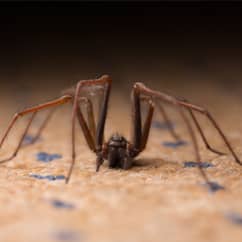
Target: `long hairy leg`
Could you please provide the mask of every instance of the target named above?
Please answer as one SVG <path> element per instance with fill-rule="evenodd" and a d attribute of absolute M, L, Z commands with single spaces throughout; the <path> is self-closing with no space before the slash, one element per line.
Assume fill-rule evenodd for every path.
<path fill-rule="evenodd" d="M 44 130 L 48 124 L 54 113 L 56 112 L 57 108 L 54 108 L 54 109 L 50 111 L 44 119 L 44 120 L 38 129 L 36 133 L 31 140 L 27 143 L 22 145 L 22 147 L 25 147 L 33 144 L 39 139 L 42 134 Z"/>
<path fill-rule="evenodd" d="M 95 122 L 93 110 L 93 105 L 91 100 L 86 97 L 80 97 L 79 99 L 79 103 L 81 104 L 85 104 L 86 106 L 87 118 L 88 120 L 86 121 L 84 117 L 83 113 L 80 106 L 78 104 L 77 109 L 77 117 L 80 125 L 83 131 L 85 138 L 90 149 L 95 152 L 96 149 L 95 144 L 96 125 Z"/>
<path fill-rule="evenodd" d="M 0 148 L 1 148 L 5 141 L 8 135 L 12 129 L 16 122 L 19 118 L 31 113 L 32 113 L 32 115 L 30 121 L 29 121 L 25 130 L 22 135 L 19 143 L 18 144 L 17 148 L 14 153 L 14 155 L 8 158 L 1 161 L 0 162 L 4 162 L 12 160 L 12 158 L 14 158 L 21 147 L 22 142 L 24 138 L 24 137 L 28 131 L 33 120 L 37 112 L 44 109 L 55 106 L 61 105 L 71 101 L 72 97 L 66 95 L 51 101 L 28 108 L 27 108 L 20 112 L 16 113 L 13 117 L 6 130 L 0 142 Z"/>
<path fill-rule="evenodd" d="M 198 120 L 193 112 L 193 110 L 187 107 L 186 109 L 187 109 L 200 135 L 207 149 L 216 154 L 220 155 L 224 155 L 227 153 L 219 151 L 213 148 L 212 148 L 207 139 L 200 125 Z M 189 101 L 187 99 L 179 97 L 177 97 L 175 98 L 179 101 L 181 101 L 189 103 Z"/>
<path fill-rule="evenodd" d="M 31 117 L 21 137 L 17 146 L 15 150 L 11 156 L 0 161 L 0 163 L 4 163 L 13 159 L 17 155 L 19 150 L 20 150 L 22 142 L 23 142 L 24 138 L 27 133 L 34 118 L 36 114 L 36 112 L 34 112 L 31 116 Z"/>
<path fill-rule="evenodd" d="M 66 183 L 68 183 L 70 179 L 75 162 L 76 157 L 75 138 L 75 122 L 76 116 L 78 117 L 79 121 L 80 124 L 85 137 L 87 140 L 87 137 L 92 137 L 91 134 L 90 130 L 88 128 L 82 113 L 78 107 L 78 102 L 80 97 L 80 93 L 83 87 L 86 86 L 90 86 L 103 85 L 104 87 L 104 92 L 103 103 L 102 103 L 100 115 L 98 120 L 99 120 L 97 125 L 95 145 L 95 151 L 98 157 L 97 158 L 97 166 L 96 170 L 98 171 L 99 168 L 102 163 L 102 160 L 100 154 L 102 152 L 102 148 L 104 135 L 104 130 L 107 112 L 107 110 L 112 80 L 109 76 L 105 75 L 98 79 L 90 80 L 85 80 L 79 81 L 76 87 L 75 94 L 73 102 L 72 117 L 72 159 L 71 163 L 66 179 Z"/>
<path fill-rule="evenodd" d="M 132 126 L 133 130 L 132 145 L 129 149 L 131 153 L 132 158 L 133 157 L 137 155 L 144 150 L 147 143 L 151 125 L 153 115 L 154 111 L 154 103 L 151 98 L 141 96 L 140 93 L 133 90 L 131 95 L 132 107 Z M 141 102 L 145 102 L 148 106 L 148 111 L 143 125 L 142 126 Z"/>
<path fill-rule="evenodd" d="M 205 109 L 187 102 L 179 100 L 176 98 L 170 95 L 147 88 L 143 83 L 136 83 L 134 86 L 135 91 L 151 97 L 154 99 L 161 100 L 161 101 L 169 103 L 177 107 L 186 125 L 192 140 L 193 145 L 197 163 L 199 164 L 198 167 L 203 177 L 211 189 L 212 189 L 211 184 L 202 168 L 201 163 L 198 147 L 195 135 L 190 124 L 190 123 L 185 115 L 183 110 L 182 107 L 188 108 L 199 112 L 205 114 L 219 133 L 222 138 L 234 157 L 236 162 L 241 165 L 242 165 L 241 161 L 238 158 L 229 142 L 223 132 L 209 112 Z"/>
<path fill-rule="evenodd" d="M 153 96 L 149 93 L 145 93 L 142 88 L 143 86 L 135 84 L 133 88 L 132 94 L 133 114 L 133 123 L 134 127 L 133 132 L 134 132 L 133 137 L 133 144 L 134 148 L 133 148 L 135 156 L 139 154 L 145 147 L 146 141 L 147 143 L 148 136 L 146 135 L 143 136 L 142 125 L 141 115 L 140 108 L 140 101 L 141 99 L 145 100 L 145 97 L 141 98 L 142 93 L 143 94 L 147 94 L 147 98 L 151 100 L 155 98 L 155 96 Z M 189 121 L 184 112 L 183 108 L 176 102 L 175 97 L 173 105 L 174 104 L 181 116 L 186 126 L 192 141 L 194 149 L 194 151 L 199 170 L 203 178 L 210 187 L 210 183 L 211 184 L 206 174 L 202 168 L 201 162 L 201 158 L 199 152 L 196 136 L 195 135 L 191 125 Z M 151 104 L 150 109 L 150 113 L 148 112 L 146 124 L 144 130 L 144 134 L 149 132 L 150 127 L 152 118 L 153 110 L 154 109 L 153 104 Z M 159 100 L 162 101 L 164 100 Z M 132 146 L 131 149 L 132 151 Z"/>
<path fill-rule="evenodd" d="M 153 97 L 157 99 L 163 100 L 163 101 L 177 106 L 178 105 L 186 108 L 200 113 L 206 116 L 213 126 L 218 132 L 220 136 L 238 164 L 242 165 L 242 163 L 235 152 L 227 138 L 224 133 L 208 110 L 202 107 L 193 104 L 187 101 L 184 101 L 172 96 L 165 93 L 152 90 L 147 87 L 142 83 L 136 83 L 135 85 L 137 89 L 139 89 L 142 93 Z"/>
<path fill-rule="evenodd" d="M 222 130 L 219 126 L 217 122 L 216 122 L 214 118 L 208 110 L 204 108 L 200 107 L 189 102 L 181 101 L 179 101 L 179 104 L 182 106 L 186 107 L 186 108 L 200 113 L 206 116 L 210 122 L 217 131 L 227 147 L 229 151 L 230 151 L 236 162 L 237 163 L 240 165 L 242 165 L 242 163 L 235 152 L 227 138 Z"/>
<path fill-rule="evenodd" d="M 208 142 L 200 125 L 192 110 L 188 108 L 187 108 L 197 128 L 200 134 L 205 145 L 207 149 L 214 153 L 215 153 L 219 155 L 225 155 L 225 153 L 217 150 L 211 147 L 211 146 Z"/>

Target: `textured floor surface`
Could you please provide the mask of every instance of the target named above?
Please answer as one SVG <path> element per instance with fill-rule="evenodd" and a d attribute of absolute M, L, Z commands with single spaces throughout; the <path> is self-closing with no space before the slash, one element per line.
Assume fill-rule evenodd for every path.
<path fill-rule="evenodd" d="M 221 186 L 217 191 L 212 192 L 207 189 L 197 169 L 193 163 L 183 163 L 195 160 L 189 137 L 180 119 L 172 112 L 174 119 L 174 127 L 186 142 L 179 145 L 173 145 L 174 142 L 156 113 L 147 148 L 137 159 L 135 167 L 127 171 L 107 169 L 106 162 L 101 168 L 99 173 L 95 173 L 95 155 L 89 151 L 78 126 L 77 162 L 69 184 L 65 186 L 63 178 L 67 173 L 71 157 L 70 134 L 70 113 L 68 107 L 59 110 L 53 118 L 39 141 L 34 145 L 23 148 L 13 161 L 0 166 L 0 241 L 5 242 L 15 241 L 22 242 L 63 241 L 72 242 L 83 241 L 92 242 L 170 241 L 183 242 L 238 242 L 242 240 L 242 168 L 237 165 L 230 154 L 220 157 L 207 150 L 199 139 L 199 145 L 206 172 L 211 180 Z M 221 125 L 239 156 L 242 160 L 242 107 L 240 98 L 230 93 L 210 87 L 206 87 L 198 92 L 183 91 L 193 100 L 209 108 Z M 107 123 L 106 137 L 118 130 L 124 135 L 129 136 L 130 126 L 130 107 L 126 97 L 113 93 Z M 6 143 L 1 150 L 0 158 L 6 158 L 13 150 L 25 122 L 21 120 L 8 138 Z M 16 103 L 3 96 L 3 101 L 1 105 L 1 135 L 12 114 L 16 109 Z M 225 150 L 223 143 L 215 131 L 204 118 L 198 115 L 209 140 L 217 149 Z M 33 134 L 40 122 L 41 116 L 38 116 L 29 135 Z"/>

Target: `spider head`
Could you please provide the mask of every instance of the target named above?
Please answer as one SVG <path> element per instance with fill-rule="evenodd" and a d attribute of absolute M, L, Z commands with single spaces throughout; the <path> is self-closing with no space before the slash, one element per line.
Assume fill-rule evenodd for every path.
<path fill-rule="evenodd" d="M 128 155 L 127 148 L 128 141 L 122 136 L 117 133 L 114 133 L 110 138 L 107 145 L 108 145 L 107 160 L 108 158 L 109 167 L 112 168 L 117 168 L 126 169 L 124 161 L 128 159 Z"/>

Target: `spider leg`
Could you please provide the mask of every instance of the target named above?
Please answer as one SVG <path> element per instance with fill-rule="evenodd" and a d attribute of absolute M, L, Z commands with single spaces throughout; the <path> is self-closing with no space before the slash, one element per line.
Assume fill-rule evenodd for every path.
<path fill-rule="evenodd" d="M 21 146 L 22 143 L 24 138 L 27 133 L 34 118 L 36 114 L 36 112 L 34 112 L 31 116 L 31 117 L 23 133 L 17 146 L 15 150 L 11 156 L 0 161 L 0 163 L 4 163 L 13 159 L 17 155 L 19 150 L 20 150 Z"/>
<path fill-rule="evenodd" d="M 93 110 L 92 102 L 89 99 L 85 97 L 82 97 L 78 100 L 86 104 L 88 121 L 89 127 L 92 133 L 93 137 L 95 137 L 95 134 L 96 130 L 94 117 Z M 56 107 L 48 113 L 38 130 L 36 134 L 30 142 L 26 144 L 22 145 L 22 147 L 30 145 L 36 142 L 41 135 L 43 131 L 46 127 L 55 112 L 56 112 L 57 108 L 58 107 Z M 78 112 L 80 111 L 82 110 L 78 110 Z M 67 93 L 66 90 L 65 93 Z"/>
<path fill-rule="evenodd" d="M 90 99 L 86 98 L 85 103 L 86 101 L 87 108 L 86 106 L 87 110 L 87 116 L 88 120 L 89 128 L 91 132 L 93 137 L 97 136 L 96 135 L 96 125 L 94 116 L 93 105 Z"/>
<path fill-rule="evenodd" d="M 139 153 L 141 147 L 142 129 L 141 111 L 140 98 L 140 93 L 137 88 L 133 88 L 131 95 L 132 107 L 132 120 L 133 128 L 132 133 L 133 131 L 132 138 L 132 149 L 136 150 L 134 156 Z"/>
<path fill-rule="evenodd" d="M 191 109 L 187 108 L 187 109 L 191 116 L 192 120 L 193 120 L 198 131 L 207 149 L 211 150 L 210 151 L 219 155 L 225 155 L 225 153 L 217 150 L 211 147 L 207 140 L 201 127 L 196 117 L 192 111 Z M 165 121 L 168 125 L 168 129 L 171 135 L 177 140 L 181 140 L 180 138 L 173 129 L 171 125 L 171 122 L 164 108 L 161 104 L 160 102 L 156 102 L 156 106 L 158 106 L 158 108 Z M 186 101 L 185 99 L 177 98 L 179 100 Z"/>
<path fill-rule="evenodd" d="M 181 140 L 181 139 L 178 134 L 174 131 L 172 125 L 171 126 L 171 121 L 168 116 L 168 115 L 165 110 L 163 106 L 158 102 L 154 103 L 151 98 L 144 96 L 141 97 L 141 101 L 145 101 L 150 105 L 154 106 L 154 105 L 158 106 L 160 113 L 162 116 L 167 125 L 168 129 L 168 130 L 173 137 L 173 138 L 177 140 Z M 146 126 L 144 124 L 144 132 L 146 129 L 149 133 L 148 122 Z M 148 135 L 143 141 L 146 143 L 147 141 Z M 153 113 L 150 118 L 150 121 L 152 121 L 152 119 Z M 142 148 L 142 151 L 145 147 L 145 144 Z M 149 118 L 149 114 L 148 112 L 147 117 L 148 118 Z M 152 111 L 149 108 L 149 112 Z M 151 103 L 152 101 L 152 105 Z"/>
<path fill-rule="evenodd" d="M 67 175 L 66 182 L 67 183 L 69 182 L 70 178 L 75 162 L 76 155 L 75 142 L 75 119 L 77 115 L 80 125 L 85 136 L 88 142 L 92 140 L 91 132 L 88 128 L 80 108 L 78 108 L 78 101 L 80 97 L 80 92 L 84 86 L 88 86 L 103 85 L 104 87 L 104 94 L 103 101 L 100 114 L 98 121 L 95 140 L 95 145 L 92 144 L 93 151 L 95 151 L 97 155 L 97 166 L 96 170 L 98 171 L 99 168 L 102 163 L 101 155 L 104 136 L 104 130 L 107 112 L 108 103 L 110 94 L 111 84 L 111 80 L 109 76 L 105 75 L 97 79 L 91 80 L 87 80 L 79 81 L 76 87 L 72 112 L 72 159 L 70 167 Z M 91 139 L 88 141 L 89 137 Z"/>
<path fill-rule="evenodd" d="M 195 115 L 191 109 L 189 108 L 187 108 L 188 111 L 192 119 L 193 120 L 198 131 L 207 149 L 211 150 L 210 151 L 219 155 L 225 155 L 226 153 L 219 151 L 211 147 L 211 146 L 208 142 L 204 133 Z M 176 97 L 177 100 L 185 102 L 190 102 L 184 98 L 178 97 Z"/>
<path fill-rule="evenodd" d="M 100 81 L 102 81 L 106 84 L 104 88 L 104 94 L 103 101 L 101 105 L 101 107 L 98 124 L 97 126 L 96 139 L 96 146 L 98 151 L 102 149 L 103 142 L 104 138 L 104 131 L 106 119 L 108 106 L 109 99 L 110 95 L 111 87 L 111 82 L 112 82 L 109 76 L 102 76 L 104 77 L 100 78 Z"/>
<path fill-rule="evenodd" d="M 232 154 L 238 164 L 242 165 L 241 161 L 238 158 L 229 142 L 223 132 L 209 112 L 205 109 L 201 107 L 197 106 L 185 101 L 182 101 L 170 95 L 147 88 L 143 83 L 135 83 L 134 88 L 134 93 L 138 92 L 143 94 L 144 95 L 169 103 L 175 106 L 176 106 L 182 117 L 186 125 L 190 135 L 193 142 L 194 151 L 196 156 L 196 159 L 199 165 L 198 167 L 201 174 L 209 186 L 210 187 L 211 187 L 210 183 L 203 169 L 202 169 L 200 156 L 199 152 L 196 138 L 193 130 L 191 125 L 184 112 L 183 107 L 199 112 L 207 116 L 207 117 L 216 129 L 222 138 Z"/>
<path fill-rule="evenodd" d="M 144 150 L 147 143 L 150 130 L 152 119 L 154 111 L 154 102 L 149 98 L 150 99 L 146 100 L 148 103 L 149 107 L 145 122 L 144 123 L 143 128 L 141 141 L 140 152 Z"/>
<path fill-rule="evenodd" d="M 78 104 L 76 111 L 77 116 L 78 120 L 83 132 L 85 138 L 90 149 L 94 152 L 96 151 L 95 143 L 94 138 L 92 134 L 95 131 L 92 131 L 93 125 L 94 120 L 92 120 L 93 114 L 92 112 L 91 114 L 91 109 L 89 108 L 87 108 L 88 120 L 89 126 L 87 123 L 85 119 L 81 109 L 79 105 Z M 91 101 L 85 97 L 78 98 L 80 102 L 84 102 L 88 104 L 89 105 L 91 105 Z"/>
<path fill-rule="evenodd" d="M 93 106 L 91 100 L 85 97 L 80 97 L 79 100 L 80 103 L 82 103 L 86 104 L 87 117 L 88 121 L 87 123 L 86 120 L 85 120 L 82 112 L 80 107 L 78 105 L 77 110 L 77 117 L 80 125 L 84 131 L 84 135 L 87 141 L 88 145 L 91 150 L 95 152 L 96 148 L 95 146 L 95 142 L 94 138 L 96 133 L 96 127 L 93 110 Z"/>
<path fill-rule="evenodd" d="M 133 141 L 134 147 L 139 150 L 137 154 L 144 150 L 147 142 L 151 124 L 154 108 L 154 103 L 150 97 L 142 96 L 141 98 L 139 94 L 140 93 L 134 92 L 133 96 L 134 95 L 138 96 L 137 97 L 133 97 L 133 118 L 135 127 L 134 128 Z M 165 121 L 168 125 L 168 128 L 171 134 L 176 140 L 180 140 L 180 137 L 176 134 L 174 130 L 172 129 L 171 122 L 165 110 L 161 104 L 157 102 L 156 103 L 157 107 L 158 106 L 159 110 Z M 142 130 L 142 121 L 140 107 L 140 101 L 145 101 L 149 104 L 149 108 L 145 123 L 144 122 L 143 131 Z M 140 139 L 141 140 L 141 144 L 139 144 Z"/>
<path fill-rule="evenodd" d="M 202 130 L 201 126 L 200 126 L 198 121 L 196 117 L 192 111 L 192 110 L 188 108 L 188 110 L 198 130 L 206 147 L 208 149 L 212 152 L 217 154 L 220 155 L 225 155 L 225 153 L 217 150 L 211 147 L 206 138 L 203 131 Z"/>
<path fill-rule="evenodd" d="M 28 131 L 31 124 L 37 112 L 43 109 L 64 104 L 68 102 L 73 98 L 70 96 L 65 95 L 57 99 L 41 104 L 38 105 L 33 107 L 27 108 L 20 112 L 15 114 L 12 119 L 12 120 L 8 126 L 0 142 L 0 148 L 1 148 L 9 133 L 16 122 L 19 118 L 30 113 L 32 113 L 32 115 L 22 136 L 15 151 L 12 156 L 8 158 L 1 161 L 0 162 L 1 163 L 8 161 L 9 161 L 15 157 L 21 147 L 22 142 L 24 138 L 24 137 Z"/>
<path fill-rule="evenodd" d="M 148 94 L 148 98 L 142 97 L 139 95 L 142 93 L 143 89 L 139 86 L 135 84 L 132 93 L 133 115 L 133 144 L 131 147 L 130 152 L 134 154 L 131 155 L 134 157 L 144 150 L 147 142 L 152 119 L 153 115 L 154 108 L 154 104 L 152 100 L 152 96 Z M 208 178 L 201 165 L 201 161 L 200 154 L 199 154 L 197 141 L 193 130 L 192 127 L 183 110 L 178 104 L 177 106 L 178 110 L 184 121 L 186 125 L 194 145 L 194 149 L 196 157 L 196 159 L 199 165 L 198 167 L 200 172 L 202 176 L 210 187 L 210 183 Z M 142 121 L 140 107 L 140 100 L 144 100 L 148 101 L 149 107 L 149 109 L 144 126 L 143 131 L 142 130 Z"/>
<path fill-rule="evenodd" d="M 202 176 L 211 190 L 213 189 L 211 184 L 212 184 L 209 180 L 205 172 L 202 167 L 201 158 L 199 151 L 197 140 L 194 132 L 192 128 L 191 124 L 188 119 L 184 112 L 183 108 L 177 104 L 177 107 L 179 112 L 183 119 L 185 124 L 186 124 L 187 128 L 188 131 L 192 140 L 197 163 L 198 163 L 198 168 Z"/>
<path fill-rule="evenodd" d="M 238 164 L 242 165 L 242 163 L 239 159 L 231 145 L 224 133 L 215 120 L 209 111 L 202 107 L 193 104 L 185 100 L 179 99 L 167 94 L 149 89 L 144 84 L 140 83 L 136 83 L 136 88 L 137 88 L 143 93 L 149 96 L 162 100 L 166 102 L 174 105 L 178 105 L 186 108 L 190 110 L 198 112 L 206 116 L 213 126 L 218 132 L 224 142 Z"/>
<path fill-rule="evenodd" d="M 85 103 L 87 106 L 88 121 L 89 127 L 91 130 L 93 137 L 95 137 L 95 123 L 93 111 L 93 107 L 91 102 L 88 98 L 84 97 L 82 97 L 78 100 L 81 102 Z M 36 142 L 37 140 L 41 135 L 43 131 L 46 127 L 55 112 L 56 112 L 57 108 L 58 107 L 56 107 L 48 113 L 38 130 L 36 134 L 33 138 L 28 144 L 22 145 L 23 146 L 21 147 L 30 145 Z"/>
<path fill-rule="evenodd" d="M 236 162 L 240 165 L 242 165 L 242 163 L 235 152 L 227 138 L 224 133 L 215 120 L 208 110 L 199 106 L 198 106 L 186 101 L 178 101 L 180 105 L 185 107 L 191 110 L 193 110 L 198 112 L 206 116 L 213 126 L 218 132 L 220 136 L 223 140 L 225 144 L 230 151 Z"/>
<path fill-rule="evenodd" d="M 154 109 L 154 103 L 150 97 L 141 97 L 139 91 L 138 93 L 136 89 L 133 89 L 131 94 L 132 106 L 132 122 L 133 126 L 132 143 L 131 147 L 129 148 L 131 157 L 133 157 L 137 156 L 140 152 L 144 150 L 147 143 L 148 138 L 150 130 Z M 149 107 L 148 111 L 143 127 L 142 126 L 141 104 L 141 101 L 146 101 Z"/>
<path fill-rule="evenodd" d="M 44 129 L 45 129 L 51 118 L 55 112 L 57 108 L 55 108 L 49 112 L 45 118 L 41 125 L 38 129 L 36 133 L 32 139 L 31 140 L 31 141 L 23 145 L 22 146 L 22 147 L 26 147 L 26 146 L 34 144 L 39 138 L 41 135 Z"/>

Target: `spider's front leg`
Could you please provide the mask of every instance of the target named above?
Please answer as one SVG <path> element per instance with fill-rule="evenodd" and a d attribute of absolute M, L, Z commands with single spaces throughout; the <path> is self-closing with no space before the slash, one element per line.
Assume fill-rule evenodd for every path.
<path fill-rule="evenodd" d="M 154 103 L 150 97 L 147 98 L 141 97 L 139 90 L 138 90 L 134 88 L 132 91 L 131 95 L 132 107 L 132 141 L 130 145 L 129 143 L 129 156 L 134 157 L 144 150 L 147 143 L 148 138 L 150 130 L 154 109 Z M 146 118 L 144 124 L 142 124 L 141 105 L 141 101 L 145 101 L 148 105 L 148 110 Z"/>
<path fill-rule="evenodd" d="M 147 143 L 154 111 L 154 107 L 157 106 L 164 120 L 168 125 L 168 130 L 173 137 L 177 140 L 181 140 L 178 134 L 172 129 L 171 122 L 165 110 L 162 105 L 154 100 L 152 96 L 148 95 L 142 95 L 142 93 L 134 84 L 134 87 L 131 94 L 132 108 L 132 128 L 133 126 L 132 135 L 132 144 L 130 144 L 130 148 L 129 149 L 132 157 L 136 156 L 145 149 Z M 147 115 L 143 124 L 142 125 L 142 120 L 141 103 L 145 101 L 148 106 L 148 110 Z"/>
<path fill-rule="evenodd" d="M 72 161 L 66 179 L 67 184 L 70 178 L 75 162 L 76 157 L 75 138 L 75 120 L 77 116 L 81 127 L 90 149 L 97 154 L 97 162 L 96 166 L 97 166 L 96 170 L 98 170 L 103 161 L 101 158 L 102 149 L 104 137 L 104 130 L 107 113 L 109 97 L 110 95 L 111 85 L 112 81 L 110 77 L 105 75 L 97 79 L 91 80 L 87 80 L 79 81 L 76 87 L 75 92 L 73 104 L 72 115 Z M 86 86 L 98 86 L 103 85 L 104 92 L 103 101 L 101 105 L 100 115 L 98 119 L 97 128 L 92 133 L 90 130 L 85 120 L 82 112 L 79 106 L 79 101 L 81 97 L 81 90 Z M 94 135 L 92 135 L 95 134 L 95 138 Z"/>

